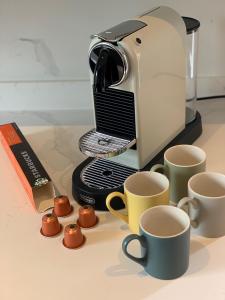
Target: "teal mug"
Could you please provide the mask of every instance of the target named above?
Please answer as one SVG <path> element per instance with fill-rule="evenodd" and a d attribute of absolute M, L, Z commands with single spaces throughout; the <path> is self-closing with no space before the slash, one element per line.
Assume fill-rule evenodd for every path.
<path fill-rule="evenodd" d="M 129 235 L 123 240 L 122 249 L 126 256 L 137 263 L 143 266 L 146 272 L 154 277 L 161 279 L 174 279 L 184 274 L 188 268 L 189 262 L 190 234 L 190 220 L 187 214 L 182 210 L 174 206 L 160 205 L 148 209 L 141 215 L 139 227 L 140 229 L 140 235 L 134 234 Z M 128 245 L 133 240 L 137 240 L 140 242 L 142 257 L 140 258 L 134 256 L 128 252 Z"/>

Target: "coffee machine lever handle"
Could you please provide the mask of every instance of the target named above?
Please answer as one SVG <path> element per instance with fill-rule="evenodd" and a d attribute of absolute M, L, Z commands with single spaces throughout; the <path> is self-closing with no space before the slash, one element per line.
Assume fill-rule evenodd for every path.
<path fill-rule="evenodd" d="M 107 65 L 109 57 L 109 50 L 103 48 L 100 52 L 98 60 L 96 66 L 95 65 L 93 84 L 93 88 L 94 92 L 106 91 L 104 90 L 111 84 L 107 83 L 106 76 Z"/>

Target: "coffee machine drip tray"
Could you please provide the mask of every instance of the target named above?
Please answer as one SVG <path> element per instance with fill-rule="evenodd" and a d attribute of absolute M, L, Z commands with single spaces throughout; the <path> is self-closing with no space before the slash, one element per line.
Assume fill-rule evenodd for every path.
<path fill-rule="evenodd" d="M 92 129 L 92 130 L 88 132 L 81 137 L 79 141 L 79 145 L 80 151 L 90 157 L 108 158 L 111 157 L 116 156 L 124 152 L 128 149 L 132 147 L 136 143 L 136 139 L 130 140 L 124 139 L 109 135 L 99 132 L 94 129 Z"/>
<path fill-rule="evenodd" d="M 126 178 L 136 172 L 138 171 L 134 169 L 126 166 L 124 166 L 116 163 L 106 159 L 94 159 L 81 171 L 81 181 L 85 184 L 90 188 L 99 189 L 115 189 L 121 186 L 124 182 Z"/>

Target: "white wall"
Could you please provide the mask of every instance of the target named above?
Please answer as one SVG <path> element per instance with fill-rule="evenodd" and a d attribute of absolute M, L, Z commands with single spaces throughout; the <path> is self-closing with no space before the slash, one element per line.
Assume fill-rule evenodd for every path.
<path fill-rule="evenodd" d="M 90 93 L 91 93 L 88 78 L 87 52 L 89 43 L 89 35 L 98 32 L 158 5 L 164 4 L 173 7 L 182 15 L 190 16 L 199 19 L 201 23 L 199 55 L 199 96 L 225 93 L 225 0 L 214 1 L 208 0 L 163 0 L 159 1 L 153 0 L 104 0 L 81 0 L 0 0 L 0 110 L 61 109 L 68 109 L 72 108 L 87 109 L 91 108 Z"/>

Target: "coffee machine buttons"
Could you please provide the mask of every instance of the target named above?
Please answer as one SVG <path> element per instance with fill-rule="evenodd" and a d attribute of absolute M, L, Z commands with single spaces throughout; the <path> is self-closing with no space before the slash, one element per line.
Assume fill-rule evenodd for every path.
<path fill-rule="evenodd" d="M 138 43 L 140 45 L 142 42 L 140 38 L 136 38 L 137 45 Z"/>
<path fill-rule="evenodd" d="M 148 25 L 144 22 L 139 20 L 127 20 L 129 21 L 125 21 L 109 29 L 100 33 L 94 35 L 92 36 L 97 37 L 105 41 L 115 43 L 121 40 L 127 36 L 139 30 Z"/>

